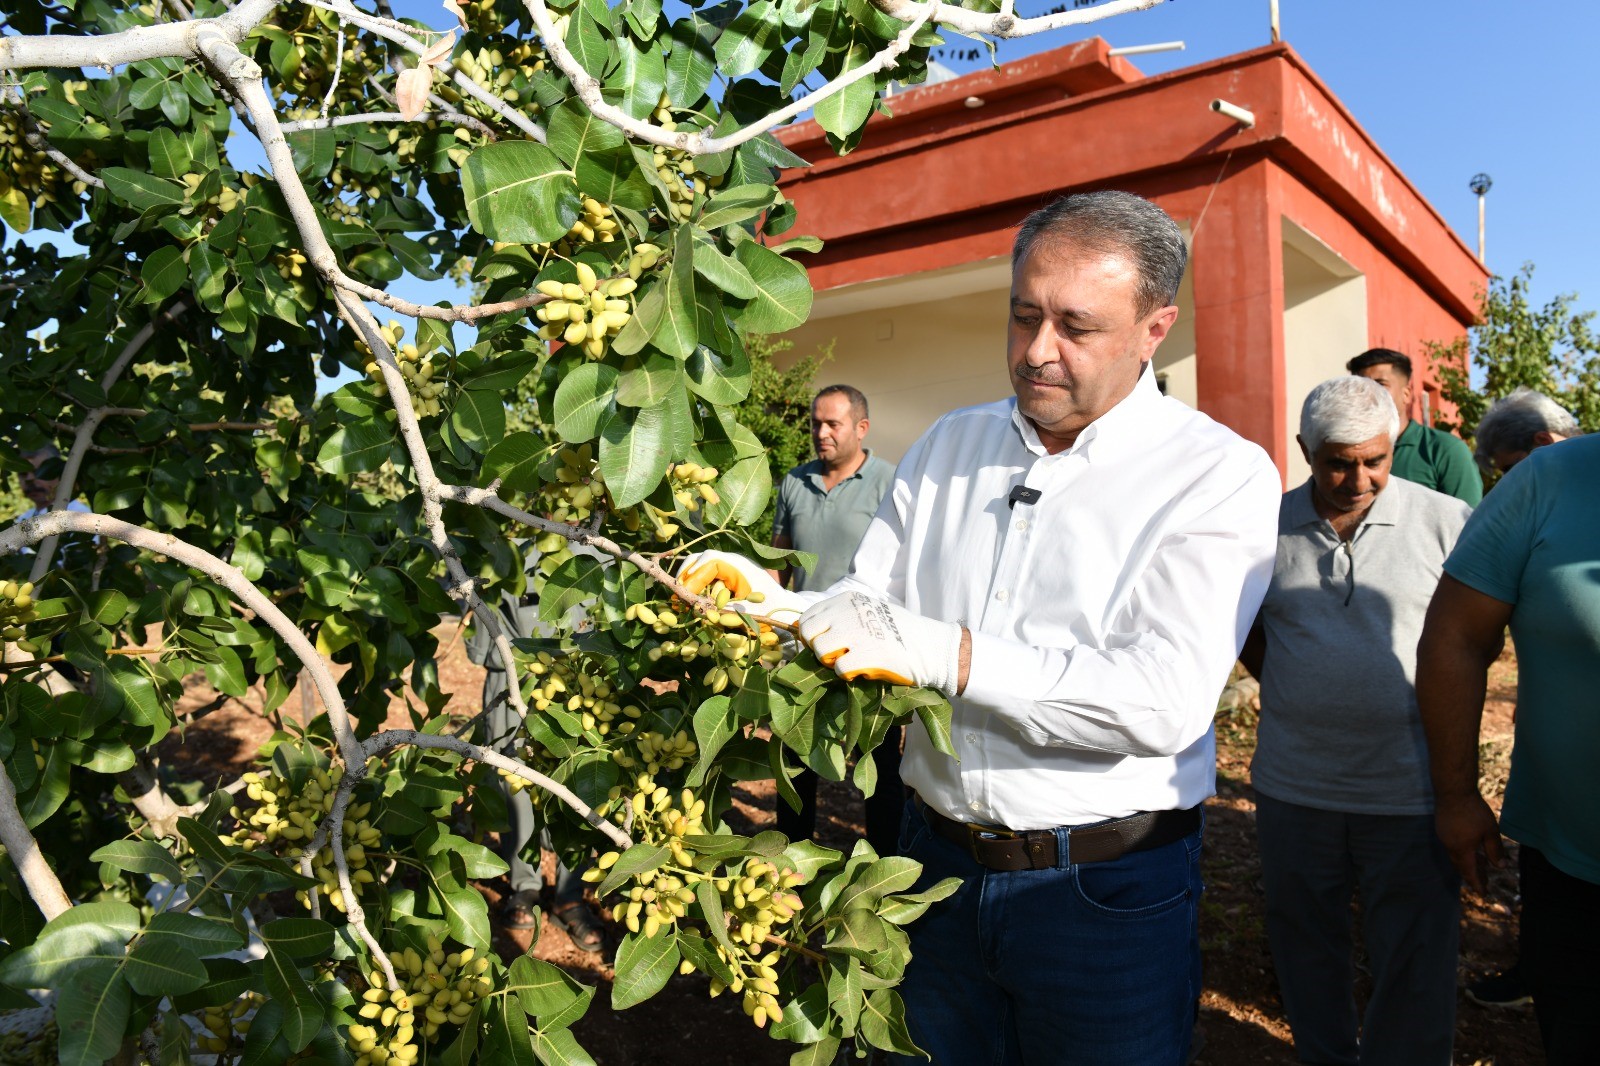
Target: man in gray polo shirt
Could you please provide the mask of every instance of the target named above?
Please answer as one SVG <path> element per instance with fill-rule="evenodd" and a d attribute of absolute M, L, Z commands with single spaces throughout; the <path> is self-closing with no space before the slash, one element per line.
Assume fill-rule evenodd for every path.
<path fill-rule="evenodd" d="M 1241 659 L 1261 683 L 1261 724 L 1252 770 L 1267 909 L 1267 934 L 1300 1061 L 1341 1066 L 1449 1066 L 1452 1051 L 1458 918 L 1458 880 L 1435 833 L 1427 751 L 1414 688 L 1417 645 L 1431 594 L 1470 510 L 1466 503 L 1389 474 L 1400 420 L 1385 389 L 1367 378 L 1350 376 L 1322 383 L 1304 401 L 1299 442 L 1312 471 L 1311 480 L 1283 496 L 1273 580 Z M 1360 892 L 1365 942 L 1374 988 L 1364 1018 L 1358 1020 L 1353 991 L 1351 893 Z"/>
<path fill-rule="evenodd" d="M 831 385 L 819 391 L 812 404 L 811 431 L 817 458 L 791 470 L 779 485 L 773 537 L 774 545 L 814 553 L 818 560 L 810 571 L 795 569 L 790 574 L 790 586 L 797 591 L 825 590 L 846 574 L 855 551 L 893 482 L 895 467 L 863 447 L 869 424 L 867 397 L 850 385 Z M 878 777 L 874 795 L 866 800 L 867 839 L 881 855 L 894 852 L 904 799 L 898 767 L 903 729 L 895 729 L 874 753 Z M 817 775 L 808 768 L 793 782 L 803 805 L 797 813 L 779 799 L 777 828 L 793 840 L 809 839 L 815 831 Z"/>

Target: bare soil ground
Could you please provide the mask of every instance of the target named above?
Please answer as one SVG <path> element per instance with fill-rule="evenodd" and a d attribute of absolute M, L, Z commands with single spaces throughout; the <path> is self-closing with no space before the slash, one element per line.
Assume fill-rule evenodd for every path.
<path fill-rule="evenodd" d="M 1247 772 L 1255 741 L 1255 713 L 1246 687 L 1234 708 L 1218 716 L 1218 795 L 1209 803 L 1201 929 L 1206 977 L 1199 1022 L 1205 1043 L 1196 1061 L 1204 1066 L 1269 1066 L 1296 1062 L 1264 934 L 1254 827 L 1254 799 Z M 507 962 L 526 951 L 562 966 L 580 980 L 599 987 L 596 1004 L 574 1032 L 601 1066 L 782 1066 L 793 1047 L 775 1042 L 749 1024 L 731 995 L 708 1001 L 702 976 L 675 977 L 657 997 L 616 1017 L 605 1008 L 613 971 L 604 962 L 618 939 L 613 933 L 603 958 L 578 951 L 564 932 L 547 923 L 534 945 L 526 932 L 498 931 L 495 945 Z M 262 704 L 248 698 L 224 704 L 163 744 L 162 757 L 184 776 L 226 782 L 244 770 L 274 728 L 255 710 Z M 1511 965 L 1515 958 L 1516 876 L 1513 869 L 1492 873 L 1487 894 L 1464 893 L 1460 984 Z M 1455 1062 L 1460 1066 L 1532 1066 L 1544 1062 L 1532 1013 L 1479 1007 L 1462 995 L 1458 1006 Z M 1497 809 L 1509 761 L 1516 664 L 1509 651 L 1493 669 L 1484 720 L 1484 784 Z M 819 842 L 848 851 L 862 831 L 860 795 L 848 786 L 823 782 L 819 794 Z M 466 714 L 476 710 L 483 672 L 467 660 L 452 623 L 437 631 L 448 649 L 439 662 L 442 688 L 454 694 L 449 711 Z M 737 832 L 752 832 L 774 820 L 771 785 L 741 787 L 732 821 Z M 185 698 L 184 707 L 200 706 L 213 696 L 201 681 Z M 284 705 L 283 714 L 298 716 L 301 696 L 297 690 Z M 409 724 L 398 700 L 391 709 L 390 725 Z M 492 905 L 499 900 L 495 885 L 484 885 Z"/>

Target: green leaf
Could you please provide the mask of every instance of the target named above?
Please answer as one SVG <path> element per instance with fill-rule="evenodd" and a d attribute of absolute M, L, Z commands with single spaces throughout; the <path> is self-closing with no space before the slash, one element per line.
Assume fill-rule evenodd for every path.
<path fill-rule="evenodd" d="M 187 146 L 171 128 L 162 127 L 155 130 L 148 143 L 148 148 L 152 170 L 161 178 L 180 179 L 193 168 L 193 161 Z"/>
<path fill-rule="evenodd" d="M 462 189 L 471 226 L 490 239 L 525 244 L 549 243 L 564 236 L 581 212 L 581 202 L 573 175 L 550 149 L 533 141 L 502 140 L 474 150 L 461 170 Z"/>
<path fill-rule="evenodd" d="M 739 949 L 734 945 L 727 929 L 727 924 L 720 894 L 713 883 L 707 879 L 696 882 L 694 889 L 697 900 L 701 907 L 708 929 L 714 938 L 724 949 L 730 957 L 736 957 Z"/>
<path fill-rule="evenodd" d="M 693 351 L 698 340 L 693 267 L 694 243 L 691 226 L 679 226 L 674 239 L 674 257 L 660 290 L 664 299 L 660 321 L 649 339 L 665 353 L 685 360 Z"/>
<path fill-rule="evenodd" d="M 666 61 L 665 86 L 667 94 L 679 107 L 691 107 L 706 94 L 716 69 L 716 58 L 712 47 L 708 40 L 710 29 L 703 16 L 692 14 L 673 23 L 669 35 L 672 44 Z"/>
<path fill-rule="evenodd" d="M 153 208 L 181 206 L 185 201 L 185 193 L 182 186 L 144 172 L 123 167 L 102 167 L 98 173 L 111 195 L 142 212 Z"/>
<path fill-rule="evenodd" d="M 859 79 L 817 104 L 814 113 L 817 122 L 827 132 L 840 141 L 847 139 L 864 125 L 871 113 L 876 96 L 876 79 L 871 75 Z M 836 78 L 865 65 L 872 60 L 875 52 L 853 34 Z"/>
<path fill-rule="evenodd" d="M 604 425 L 601 436 L 599 460 L 601 470 L 615 506 L 624 509 L 640 502 L 660 483 L 673 456 L 669 449 L 669 411 L 663 406 L 648 408 L 617 408 Z"/>
<path fill-rule="evenodd" d="M 264 966 L 265 988 L 269 998 L 283 1009 L 282 1035 L 289 1045 L 291 1052 L 298 1052 L 307 1046 L 322 1024 L 323 1009 L 292 958 L 286 952 L 277 949 L 269 939 Z"/>
<path fill-rule="evenodd" d="M 612 408 L 619 372 L 613 367 L 602 363 L 585 362 L 566 375 L 556 390 L 553 402 L 555 428 L 563 440 L 575 444 L 594 440 Z"/>
<path fill-rule="evenodd" d="M 730 698 L 720 695 L 714 695 L 703 702 L 694 715 L 694 730 L 698 748 L 696 764 L 685 782 L 691 788 L 698 787 L 704 783 L 708 774 L 715 764 L 715 760 L 723 745 L 738 732 L 739 719 L 732 709 Z"/>
<path fill-rule="evenodd" d="M 779 333 L 794 329 L 805 322 L 811 310 L 813 293 L 804 267 L 790 259 L 779 255 L 753 241 L 740 242 L 735 251 L 736 258 L 749 272 L 757 288 L 757 296 L 736 316 L 740 327 L 750 333 Z"/>
<path fill-rule="evenodd" d="M 910 1038 L 906 1025 L 903 1001 L 893 988 L 879 988 L 868 996 L 860 1017 L 860 1030 L 863 1037 L 874 1046 L 907 1055 L 927 1056 Z"/>
<path fill-rule="evenodd" d="M 726 406 L 740 403 L 749 395 L 751 387 L 751 367 L 748 357 L 740 347 L 726 353 L 718 352 L 704 345 L 698 345 L 685 364 L 688 388 L 709 403 Z"/>
<path fill-rule="evenodd" d="M 705 512 L 708 521 L 720 525 L 747 525 L 755 522 L 762 516 L 772 492 L 772 476 L 764 457 L 739 460 L 721 474 L 716 485 L 720 501 L 706 506 Z"/>
<path fill-rule="evenodd" d="M 606 562 L 590 555 L 576 555 L 563 561 L 547 579 L 539 603 L 540 619 L 547 622 L 564 623 L 572 609 L 589 600 L 600 596 L 604 592 Z"/>
<path fill-rule="evenodd" d="M 859 908 L 845 912 L 842 921 L 834 927 L 825 946 L 828 950 L 867 960 L 886 946 L 887 942 L 880 919 L 869 910 Z"/>
<path fill-rule="evenodd" d="M 725 254 L 708 238 L 696 235 L 695 271 L 723 291 L 740 300 L 752 299 L 757 293 L 755 282 L 744 266 L 736 259 Z"/>
<path fill-rule="evenodd" d="M 632 118 L 647 119 L 658 104 L 666 83 L 665 50 L 661 43 L 653 42 L 641 47 L 624 34 L 616 40 L 619 62 L 617 68 L 608 81 L 610 86 L 622 88 L 622 107 Z M 660 0 L 630 0 L 628 19 L 633 22 L 635 11 L 648 2 L 655 10 L 648 16 L 653 24 L 659 11 Z"/>
<path fill-rule="evenodd" d="M 480 480 L 487 484 L 498 478 L 505 489 L 515 492 L 531 492 L 540 485 L 538 468 L 548 452 L 545 444 L 531 432 L 523 430 L 512 433 L 490 448 L 484 459 Z"/>
<path fill-rule="evenodd" d="M 931 706 L 925 705 L 917 707 L 916 713 L 924 726 L 935 749 L 953 758 L 958 758 L 951 739 L 952 710 L 948 702 L 941 698 L 937 704 Z"/>
<path fill-rule="evenodd" d="M 630 358 L 618 377 L 615 398 L 618 404 L 639 408 L 655 406 L 664 403 L 670 395 L 683 388 L 683 366 L 680 361 L 659 352 L 647 350 L 639 357 Z"/>
<path fill-rule="evenodd" d="M 237 950 L 245 945 L 245 936 L 227 920 L 190 913 L 170 911 L 155 915 L 144 932 L 143 939 L 169 939 L 182 945 L 197 956 L 205 956 Z"/>
<path fill-rule="evenodd" d="M 586 6 L 579 6 L 572 14 L 565 37 L 565 42 L 580 66 L 593 77 L 602 79 L 610 60 L 610 45 L 608 39 L 593 15 Z"/>
<path fill-rule="evenodd" d="M 571 168 L 585 156 L 621 148 L 625 142 L 624 134 L 614 126 L 594 116 L 578 97 L 570 97 L 551 114 L 547 128 L 548 146 Z"/>
<path fill-rule="evenodd" d="M 67 973 L 80 966 L 106 961 L 121 965 L 126 943 L 138 932 L 140 921 L 138 911 L 127 903 L 106 900 L 76 905 L 47 923 L 33 943 L 0 961 L 0 982 L 18 988 L 56 988 Z"/>
<path fill-rule="evenodd" d="M 737 78 L 755 71 L 775 49 L 783 43 L 783 26 L 770 0 L 760 0 L 742 11 L 724 31 L 715 44 L 715 53 L 718 67 L 728 78 Z"/>
<path fill-rule="evenodd" d="M 189 281 L 189 271 L 181 250 L 171 244 L 158 248 L 141 264 L 140 275 L 146 289 L 146 300 L 151 303 L 162 303 L 182 288 Z"/>
<path fill-rule="evenodd" d="M 773 1038 L 799 1044 L 813 1044 L 824 1039 L 829 1023 L 829 1006 L 826 987 L 819 981 L 808 986 L 802 993 L 783 1005 L 783 1020 L 772 1027 Z"/>
<path fill-rule="evenodd" d="M 222 299 L 227 286 L 228 260 L 218 251 L 205 244 L 192 245 L 189 254 L 189 267 L 196 298 L 206 310 L 219 314 L 222 309 Z"/>
<path fill-rule="evenodd" d="M 482 390 L 468 389 L 461 392 L 451 415 L 451 424 L 462 440 L 475 451 L 481 452 L 494 445 L 505 435 L 506 423 L 505 403 L 498 393 Z"/>
<path fill-rule="evenodd" d="M 578 1044 L 577 1039 L 568 1028 L 546 1029 L 542 1027 L 534 1035 L 534 1050 L 543 1066 L 595 1066 L 595 1060 Z"/>
<path fill-rule="evenodd" d="M 720 190 L 711 197 L 697 222 L 704 230 L 712 230 L 755 217 L 772 204 L 777 191 L 773 185 L 744 184 Z"/>
<path fill-rule="evenodd" d="M 266 923 L 261 929 L 261 934 L 268 947 L 297 960 L 316 960 L 326 957 L 332 950 L 334 942 L 334 928 L 327 922 L 319 919 L 306 917 L 286 917 Z"/>
<path fill-rule="evenodd" d="M 129 1020 L 132 998 L 118 962 L 96 961 L 74 969 L 56 987 L 56 1022 L 58 1027 L 59 1061 L 65 1066 L 96 1066 L 109 1060 L 120 1051 Z"/>
<path fill-rule="evenodd" d="M 675 937 L 669 934 L 646 937 L 641 934 L 631 934 L 623 940 L 617 952 L 612 997 L 612 1010 L 622 1010 L 647 1000 L 662 989 L 680 961 Z"/>
<path fill-rule="evenodd" d="M 164 847 L 152 840 L 119 840 L 103 846 L 90 855 L 91 861 L 109 864 L 122 871 L 158 876 L 174 886 L 184 881 L 184 873 L 178 862 Z"/>
<path fill-rule="evenodd" d="M 142 937 L 128 954 L 124 971 L 126 980 L 133 990 L 143 995 L 162 996 L 181 995 L 199 988 L 208 982 L 207 971 L 199 959 L 174 939 L 159 937 Z"/>
<path fill-rule="evenodd" d="M 632 877 L 643 875 L 655 870 L 670 857 L 670 850 L 664 845 L 637 843 L 623 853 L 607 873 L 607 877 L 598 890 L 598 895 L 604 896 L 614 891 Z"/>
<path fill-rule="evenodd" d="M 317 456 L 317 464 L 326 472 L 335 476 L 344 476 L 379 468 L 389 456 L 394 440 L 393 428 L 380 415 L 339 426 L 322 445 Z"/>
<path fill-rule="evenodd" d="M 790 1066 L 830 1066 L 836 1059 L 841 1042 L 841 1038 L 830 1035 L 823 1035 L 817 1042 L 804 1046 L 790 1056 Z M 784 1014 L 787 1020 L 788 1014 L 787 1007 Z"/>
<path fill-rule="evenodd" d="M 594 988 L 579 983 L 559 968 L 547 962 L 524 955 L 518 957 L 511 965 L 505 991 L 516 996 L 526 1014 L 536 1019 L 540 1030 L 554 1030 L 570 1025 L 584 1014 L 594 994 Z"/>
<path fill-rule="evenodd" d="M 217 656 L 217 661 L 205 663 L 204 671 L 209 683 L 220 692 L 235 697 L 242 697 L 249 691 L 249 685 L 242 662 L 238 653 L 232 647 L 220 646 L 213 650 L 213 654 Z"/>
<path fill-rule="evenodd" d="M 863 1004 L 863 967 L 860 959 L 848 957 L 843 965 L 834 966 L 829 970 L 826 983 L 828 996 L 833 1012 L 840 1022 L 845 1036 L 854 1036 Z"/>
<path fill-rule="evenodd" d="M 905 925 L 921 916 L 931 905 L 948 897 L 960 888 L 960 879 L 951 877 L 941 881 L 920 893 L 910 894 L 898 894 L 886 896 L 878 910 L 879 917 L 895 925 Z"/>
<path fill-rule="evenodd" d="M 913 859 L 901 856 L 886 856 L 878 859 L 863 868 L 838 898 L 837 909 L 847 912 L 855 907 L 875 907 L 883 896 L 910 888 L 921 873 L 921 865 Z"/>

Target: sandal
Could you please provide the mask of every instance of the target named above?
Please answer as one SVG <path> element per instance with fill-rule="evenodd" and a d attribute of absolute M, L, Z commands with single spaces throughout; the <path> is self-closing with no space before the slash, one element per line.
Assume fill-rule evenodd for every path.
<path fill-rule="evenodd" d="M 591 954 L 598 954 L 604 949 L 604 929 L 584 899 L 556 902 L 549 914 L 551 923 L 565 932 L 578 950 Z"/>
<path fill-rule="evenodd" d="M 538 890 L 522 890 L 509 895 L 502 905 L 501 912 L 502 925 L 507 929 L 521 931 L 533 931 L 533 941 L 537 942 L 541 924 L 540 894 Z"/>

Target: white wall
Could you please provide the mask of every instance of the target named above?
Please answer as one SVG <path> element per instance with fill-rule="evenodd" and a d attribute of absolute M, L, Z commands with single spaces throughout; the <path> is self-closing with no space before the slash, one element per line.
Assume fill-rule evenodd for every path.
<path fill-rule="evenodd" d="M 1326 379 L 1344 374 L 1347 361 L 1368 347 L 1366 279 L 1312 234 L 1285 217 L 1283 221 L 1283 268 L 1285 293 L 1286 413 L 1288 466 L 1286 484 L 1293 488 L 1310 475 L 1296 441 L 1301 405 L 1312 388 Z"/>

